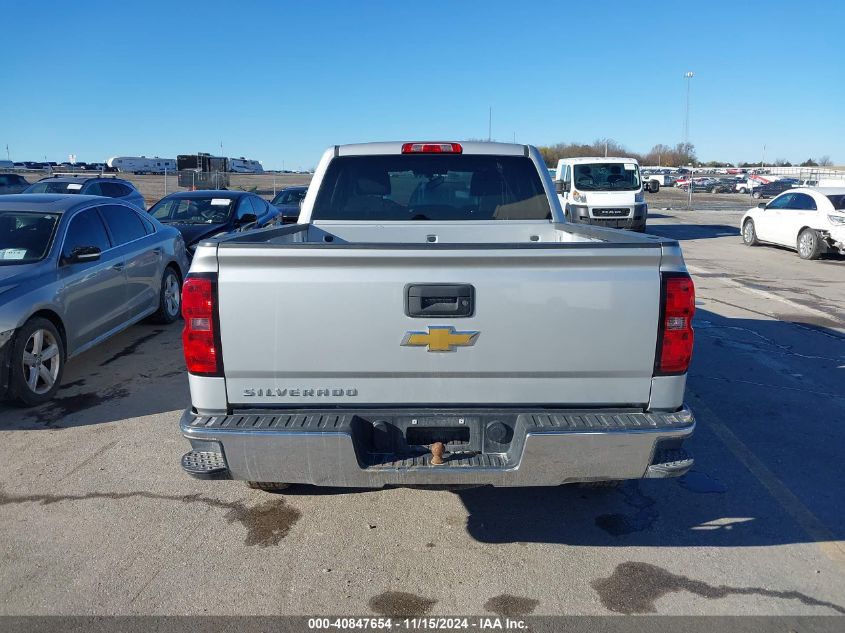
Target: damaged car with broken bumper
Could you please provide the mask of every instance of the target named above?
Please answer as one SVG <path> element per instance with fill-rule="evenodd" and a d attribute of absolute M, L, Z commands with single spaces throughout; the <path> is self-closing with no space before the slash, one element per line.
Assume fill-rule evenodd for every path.
<path fill-rule="evenodd" d="M 603 228 L 567 224 L 537 148 L 518 144 L 410 142 L 336 146 L 324 154 L 302 206 L 299 223 L 204 241 L 197 250 L 183 291 L 183 342 L 192 402 L 179 424 L 191 448 L 182 457 L 182 469 L 195 477 L 243 479 L 262 489 L 279 489 L 290 483 L 375 488 L 390 485 L 465 485 L 529 486 L 681 476 L 694 461 L 683 443 L 694 433 L 695 418 L 683 399 L 693 342 L 694 288 L 676 241 Z"/>

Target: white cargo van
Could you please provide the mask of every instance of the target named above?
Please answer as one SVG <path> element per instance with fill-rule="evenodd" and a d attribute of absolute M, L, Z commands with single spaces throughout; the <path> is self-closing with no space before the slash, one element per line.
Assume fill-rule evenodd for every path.
<path fill-rule="evenodd" d="M 646 227 L 647 205 L 644 199 L 643 184 L 637 159 L 622 157 L 578 157 L 558 160 L 555 178 L 556 189 L 567 220 L 573 223 L 583 223 L 644 232 Z"/>

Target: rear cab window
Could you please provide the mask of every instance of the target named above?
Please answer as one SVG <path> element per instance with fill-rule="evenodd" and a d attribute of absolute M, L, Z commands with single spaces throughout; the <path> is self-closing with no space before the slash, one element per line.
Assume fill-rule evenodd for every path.
<path fill-rule="evenodd" d="M 389 221 L 427 220 L 441 221 L 492 220 L 542 220 L 551 218 L 551 208 L 536 167 L 530 158 L 521 156 L 468 155 L 460 154 L 427 154 L 423 155 L 386 155 L 338 157 L 332 160 L 322 181 L 312 213 L 312 220 L 366 220 Z"/>

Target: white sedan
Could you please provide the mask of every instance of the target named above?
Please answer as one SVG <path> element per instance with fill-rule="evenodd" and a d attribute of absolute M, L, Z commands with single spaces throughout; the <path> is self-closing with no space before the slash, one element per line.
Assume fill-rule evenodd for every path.
<path fill-rule="evenodd" d="M 762 202 L 744 214 L 740 225 L 743 242 L 750 247 L 764 242 L 794 248 L 802 259 L 818 259 L 823 253 L 834 252 L 845 254 L 845 188 L 813 188 L 806 187 L 787 190 L 767 203 Z"/>

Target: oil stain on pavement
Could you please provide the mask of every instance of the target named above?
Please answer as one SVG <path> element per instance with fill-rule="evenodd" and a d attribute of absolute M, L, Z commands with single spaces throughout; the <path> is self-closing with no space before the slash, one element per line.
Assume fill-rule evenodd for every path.
<path fill-rule="evenodd" d="M 156 337 L 165 332 L 165 329 L 157 329 L 148 334 L 136 340 L 125 348 L 100 364 L 101 367 L 106 366 L 119 359 L 135 353 L 142 344 Z"/>
<path fill-rule="evenodd" d="M 250 507 L 239 501 L 227 502 L 197 494 L 180 496 L 158 494 L 144 491 L 116 493 L 90 493 L 79 495 L 59 495 L 49 494 L 13 495 L 0 490 L 0 507 L 28 503 L 39 503 L 44 506 L 58 503 L 101 499 L 114 500 L 135 499 L 139 498 L 164 501 L 171 501 L 186 504 L 201 504 L 208 507 L 224 509 L 228 511 L 224 518 L 229 523 L 239 522 L 248 530 L 244 543 L 248 546 L 268 547 L 278 545 L 287 535 L 302 515 L 298 509 L 288 506 L 284 499 L 271 499 Z"/>
<path fill-rule="evenodd" d="M 116 385 L 107 389 L 95 392 L 84 392 L 68 396 L 54 398 L 46 405 L 36 410 L 34 414 L 38 422 L 45 424 L 48 428 L 62 428 L 58 423 L 61 419 L 69 415 L 86 410 L 110 400 L 128 397 L 130 393 L 128 389 L 120 385 Z"/>
<path fill-rule="evenodd" d="M 778 591 L 755 587 L 735 587 L 723 585 L 716 586 L 675 574 L 649 563 L 629 561 L 618 565 L 610 577 L 594 580 L 590 584 L 598 594 L 603 605 L 610 611 L 626 614 L 656 613 L 655 601 L 670 593 L 686 591 L 708 599 L 717 599 L 732 595 L 755 595 L 780 599 L 797 600 L 806 605 L 826 607 L 844 615 L 845 608 L 829 602 L 816 599 L 796 591 Z"/>
<path fill-rule="evenodd" d="M 483 605 L 485 609 L 502 617 L 515 617 L 528 615 L 534 611 L 539 604 L 538 600 L 506 594 L 502 594 L 491 598 Z"/>
<path fill-rule="evenodd" d="M 292 527 L 301 517 L 301 511 L 286 505 L 283 499 L 272 499 L 248 508 L 240 503 L 231 504 L 231 509 L 225 518 L 230 522 L 238 521 L 248 528 L 248 533 L 244 544 L 250 546 L 257 545 L 263 547 L 279 544 L 287 535 Z"/>
<path fill-rule="evenodd" d="M 368 606 L 373 612 L 390 617 L 409 617 L 422 616 L 428 614 L 437 601 L 433 599 L 425 598 L 411 593 L 388 591 L 372 597 L 368 602 Z"/>

